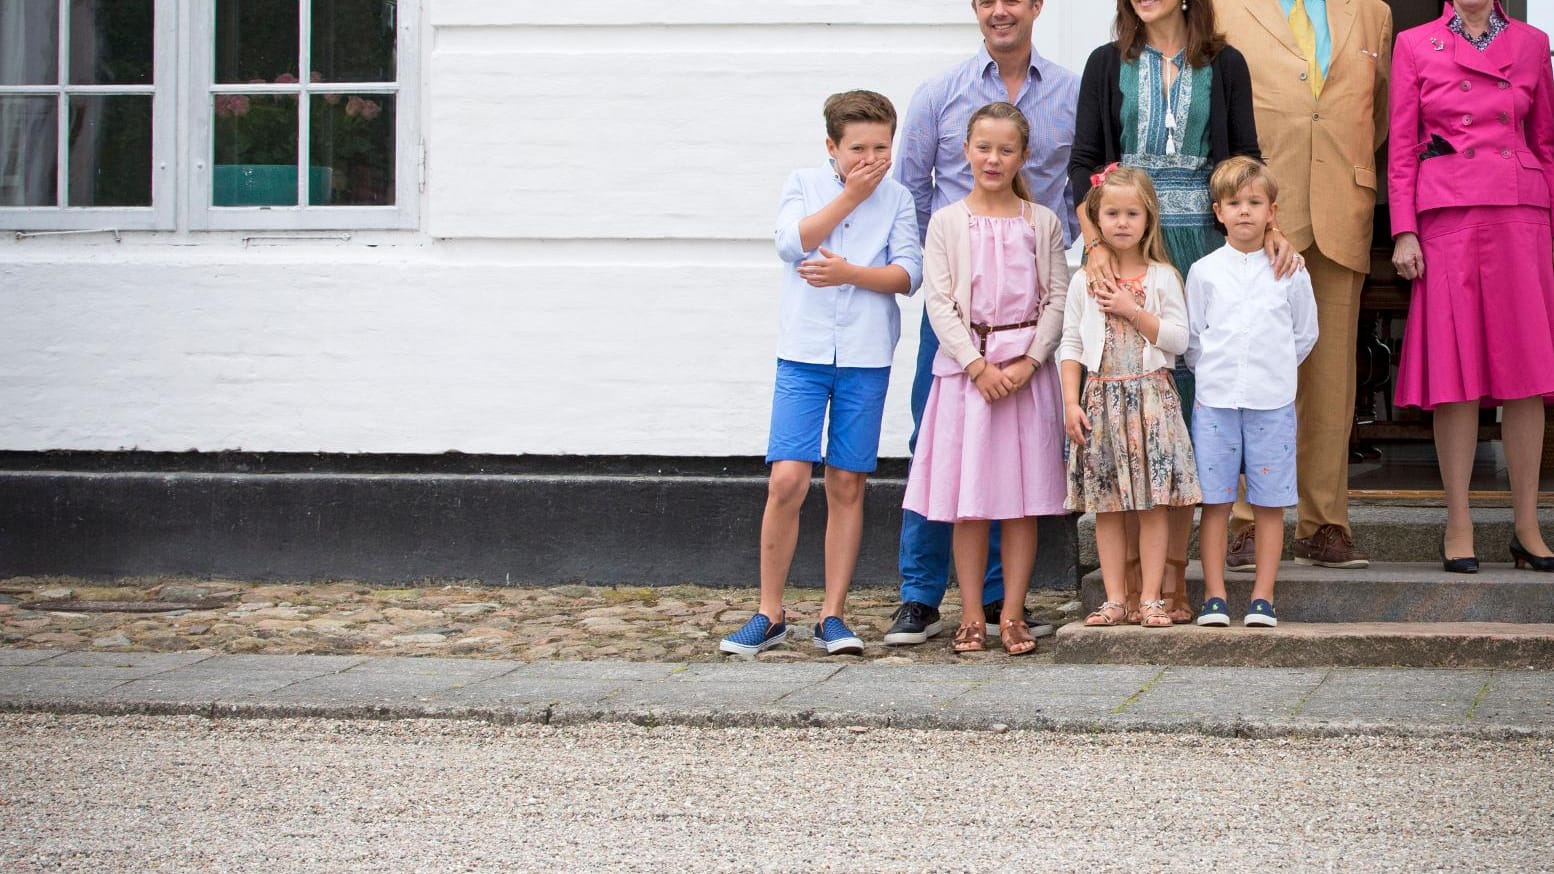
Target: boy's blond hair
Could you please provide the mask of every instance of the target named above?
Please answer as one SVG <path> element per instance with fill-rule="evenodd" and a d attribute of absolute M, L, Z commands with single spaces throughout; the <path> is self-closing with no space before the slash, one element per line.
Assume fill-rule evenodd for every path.
<path fill-rule="evenodd" d="M 1245 156 L 1235 156 L 1220 162 L 1212 174 L 1209 185 L 1211 196 L 1214 202 L 1221 202 L 1232 197 L 1243 188 L 1254 182 L 1261 182 L 1270 203 L 1276 203 L 1278 196 L 1278 182 L 1267 165 Z"/>
<path fill-rule="evenodd" d="M 841 143 L 847 123 L 868 122 L 887 124 L 894 135 L 897 122 L 897 116 L 894 106 L 888 98 L 876 92 L 864 90 L 855 90 L 834 94 L 827 98 L 823 111 L 827 134 L 833 143 Z"/>

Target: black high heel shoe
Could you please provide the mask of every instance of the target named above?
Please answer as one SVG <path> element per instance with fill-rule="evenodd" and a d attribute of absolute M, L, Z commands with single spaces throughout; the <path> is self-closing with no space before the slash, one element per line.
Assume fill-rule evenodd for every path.
<path fill-rule="evenodd" d="M 1443 534 L 1440 550 L 1444 571 L 1459 574 L 1476 574 L 1479 570 L 1479 560 L 1474 556 L 1455 558 L 1447 558 L 1445 551 L 1445 538 Z"/>
<path fill-rule="evenodd" d="M 1522 547 L 1517 537 L 1514 535 L 1509 547 L 1510 553 L 1516 568 L 1520 569 L 1530 566 L 1532 570 L 1542 572 L 1554 572 L 1554 556 L 1535 556 Z"/>

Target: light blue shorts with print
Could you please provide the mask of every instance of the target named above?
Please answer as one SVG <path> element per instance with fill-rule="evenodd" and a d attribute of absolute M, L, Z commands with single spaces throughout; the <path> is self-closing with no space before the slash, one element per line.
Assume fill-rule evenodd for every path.
<path fill-rule="evenodd" d="M 1272 410 L 1251 410 L 1214 408 L 1195 402 L 1191 425 L 1191 432 L 1204 504 L 1233 503 L 1236 499 L 1238 476 L 1245 474 L 1249 501 L 1252 505 L 1266 507 L 1289 507 L 1298 503 L 1296 472 L 1296 420 L 1294 403 Z"/>

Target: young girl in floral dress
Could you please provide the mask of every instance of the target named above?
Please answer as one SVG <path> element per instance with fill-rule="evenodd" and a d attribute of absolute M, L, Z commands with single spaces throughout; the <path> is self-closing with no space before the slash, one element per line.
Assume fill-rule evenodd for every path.
<path fill-rule="evenodd" d="M 1063 336 L 1059 351 L 1065 409 L 1065 429 L 1072 443 L 1068 466 L 1068 509 L 1096 513 L 1096 539 L 1107 600 L 1085 620 L 1087 625 L 1115 625 L 1125 620 L 1126 515 L 1137 515 L 1142 576 L 1141 625 L 1166 628 L 1173 624 L 1161 594 L 1168 538 L 1166 508 L 1196 505 L 1201 497 L 1190 438 L 1170 371 L 1189 340 L 1182 280 L 1168 260 L 1162 238 L 1159 201 L 1148 175 L 1141 170 L 1114 164 L 1096 176 L 1083 208 L 1118 264 L 1120 291 L 1114 292 L 1103 284 L 1088 285 L 1086 273 L 1076 273 L 1068 291 Z"/>

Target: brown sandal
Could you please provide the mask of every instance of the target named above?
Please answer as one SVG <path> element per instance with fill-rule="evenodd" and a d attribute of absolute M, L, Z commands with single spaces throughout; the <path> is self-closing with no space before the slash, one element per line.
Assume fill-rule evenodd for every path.
<path fill-rule="evenodd" d="M 1168 602 L 1168 614 L 1174 624 L 1185 624 L 1192 623 L 1196 615 L 1188 599 L 1186 581 L 1187 560 L 1183 559 L 1168 559 L 1165 564 L 1175 573 L 1168 572 L 1171 591 L 1162 591 L 1162 595 Z"/>
<path fill-rule="evenodd" d="M 1169 628 L 1174 624 L 1169 613 L 1165 609 L 1166 602 L 1162 600 L 1146 600 L 1141 602 L 1141 625 L 1146 628 Z"/>
<path fill-rule="evenodd" d="M 1000 640 L 1002 648 L 1011 656 L 1016 656 L 1033 652 L 1036 648 L 1036 641 L 1030 634 L 1028 629 L 1024 622 L 1018 619 L 1011 619 L 1000 622 Z"/>
<path fill-rule="evenodd" d="M 986 650 L 986 625 L 982 622 L 963 624 L 958 627 L 955 633 L 952 646 L 953 651 L 957 653 L 981 652 Z"/>
<path fill-rule="evenodd" d="M 1123 603 L 1112 601 L 1106 601 L 1101 604 L 1098 609 L 1089 614 L 1083 623 L 1087 627 L 1110 627 L 1118 625 L 1127 619 L 1127 609 Z"/>

